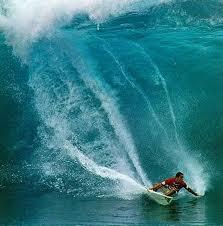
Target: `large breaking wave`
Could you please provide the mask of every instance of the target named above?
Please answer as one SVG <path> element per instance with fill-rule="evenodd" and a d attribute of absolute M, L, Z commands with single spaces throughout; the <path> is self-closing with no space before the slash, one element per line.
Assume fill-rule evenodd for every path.
<path fill-rule="evenodd" d="M 28 81 L 26 85 L 32 89 L 32 107 L 37 122 L 30 126 L 37 131 L 34 149 L 27 165 L 24 168 L 25 175 L 43 184 L 48 185 L 63 192 L 70 192 L 75 195 L 118 195 L 124 198 L 144 191 L 144 186 L 149 186 L 151 183 L 173 174 L 179 170 L 184 171 L 189 182 L 199 193 L 204 193 L 208 186 L 210 173 L 207 173 L 207 164 L 201 150 L 191 150 L 190 143 L 186 138 L 185 124 L 189 123 L 190 106 L 194 96 L 187 92 L 187 87 L 183 90 L 178 89 L 177 85 L 184 86 L 173 77 L 182 71 L 177 67 L 184 67 L 183 62 L 187 60 L 188 65 L 192 65 L 194 60 L 198 59 L 204 48 L 208 48 L 201 36 L 213 29 L 217 29 L 222 26 L 221 1 L 145 1 L 141 0 L 105 1 L 98 0 L 74 1 L 38 1 L 32 0 L 22 1 L 1 1 L 0 27 L 8 44 L 12 46 L 14 53 L 28 69 Z M 184 76 L 188 76 L 193 72 L 189 70 Z M 191 58 L 190 51 L 195 51 Z"/>

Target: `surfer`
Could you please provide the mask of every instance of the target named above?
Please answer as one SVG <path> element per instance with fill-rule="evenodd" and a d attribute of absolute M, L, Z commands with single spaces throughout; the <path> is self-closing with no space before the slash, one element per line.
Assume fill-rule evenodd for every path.
<path fill-rule="evenodd" d="M 179 192 L 180 190 L 180 189 L 184 188 L 191 193 L 196 196 L 200 196 L 195 192 L 189 187 L 188 187 L 183 178 L 184 178 L 184 176 L 182 172 L 178 172 L 175 177 L 171 178 L 169 178 L 160 183 L 155 184 L 150 190 L 156 191 L 160 189 L 161 189 L 164 194 L 168 196 L 171 196 Z"/>

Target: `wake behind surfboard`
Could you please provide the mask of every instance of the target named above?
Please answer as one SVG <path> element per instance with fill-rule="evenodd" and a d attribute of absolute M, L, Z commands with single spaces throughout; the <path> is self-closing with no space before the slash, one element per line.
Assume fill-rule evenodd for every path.
<path fill-rule="evenodd" d="M 154 190 L 147 189 L 148 193 L 148 196 L 153 200 L 158 203 L 162 205 L 168 205 L 172 202 L 173 198 L 174 197 L 164 195 L 164 194 L 153 191 Z"/>

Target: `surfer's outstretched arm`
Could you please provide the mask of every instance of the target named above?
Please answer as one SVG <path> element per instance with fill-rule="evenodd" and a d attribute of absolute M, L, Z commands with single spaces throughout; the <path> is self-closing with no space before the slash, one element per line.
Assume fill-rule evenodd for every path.
<path fill-rule="evenodd" d="M 198 196 L 200 196 L 189 187 L 186 187 L 186 190 L 193 194 L 193 195 Z"/>

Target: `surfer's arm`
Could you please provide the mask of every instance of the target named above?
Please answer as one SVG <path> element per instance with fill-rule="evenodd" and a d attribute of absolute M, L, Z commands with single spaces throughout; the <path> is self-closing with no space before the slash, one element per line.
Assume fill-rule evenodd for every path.
<path fill-rule="evenodd" d="M 185 189 L 191 193 L 196 196 L 200 196 L 195 192 L 189 187 L 185 187 Z"/>

